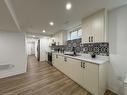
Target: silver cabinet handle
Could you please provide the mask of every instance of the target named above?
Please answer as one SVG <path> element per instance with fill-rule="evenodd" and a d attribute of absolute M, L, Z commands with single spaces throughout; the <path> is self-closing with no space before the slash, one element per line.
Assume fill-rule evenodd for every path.
<path fill-rule="evenodd" d="M 83 63 L 83 68 L 85 68 L 85 63 Z"/>
<path fill-rule="evenodd" d="M 93 36 L 91 36 L 91 42 L 93 42 Z"/>
<path fill-rule="evenodd" d="M 67 62 L 67 58 L 65 57 L 64 56 L 64 61 Z"/>
<path fill-rule="evenodd" d="M 91 37 L 89 35 L 89 42 L 91 42 Z"/>
<path fill-rule="evenodd" d="M 81 63 L 81 67 L 84 67 L 82 65 L 82 61 Z"/>

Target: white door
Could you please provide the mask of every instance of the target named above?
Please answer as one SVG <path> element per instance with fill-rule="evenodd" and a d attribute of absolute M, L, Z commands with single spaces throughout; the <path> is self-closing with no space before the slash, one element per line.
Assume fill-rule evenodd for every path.
<path fill-rule="evenodd" d="M 32 42 L 31 45 L 31 54 L 33 55 L 34 54 L 35 56 L 35 42 Z"/>

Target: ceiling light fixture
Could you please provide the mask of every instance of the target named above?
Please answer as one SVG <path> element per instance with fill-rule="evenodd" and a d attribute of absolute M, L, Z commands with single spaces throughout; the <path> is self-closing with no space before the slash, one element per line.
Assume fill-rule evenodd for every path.
<path fill-rule="evenodd" d="M 70 2 L 66 4 L 66 9 L 69 10 L 72 8 L 72 4 Z"/>
<path fill-rule="evenodd" d="M 35 35 L 32 36 L 35 37 Z"/>
<path fill-rule="evenodd" d="M 45 33 L 47 31 L 44 30 L 41 32 Z"/>
<path fill-rule="evenodd" d="M 54 22 L 52 22 L 48 23 L 52 26 L 54 25 Z"/>

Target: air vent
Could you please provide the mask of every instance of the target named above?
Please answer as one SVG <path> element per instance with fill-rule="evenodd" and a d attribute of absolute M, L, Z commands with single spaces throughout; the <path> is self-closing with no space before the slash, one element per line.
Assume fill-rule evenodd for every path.
<path fill-rule="evenodd" d="M 15 65 L 9 64 L 2 65 L 4 64 L 0 65 L 0 70 L 12 69 L 14 66 Z"/>

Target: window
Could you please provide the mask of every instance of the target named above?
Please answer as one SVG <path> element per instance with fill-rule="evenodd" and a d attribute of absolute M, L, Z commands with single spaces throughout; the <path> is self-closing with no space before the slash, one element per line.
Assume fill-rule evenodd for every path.
<path fill-rule="evenodd" d="M 74 39 L 78 38 L 77 37 L 77 33 L 78 35 L 77 31 L 73 31 L 72 33 L 71 31 L 71 40 Z"/>
<path fill-rule="evenodd" d="M 82 33 L 82 29 L 79 29 L 78 32 L 78 37 L 80 37 L 81 39 Z"/>
<path fill-rule="evenodd" d="M 82 34 L 82 29 L 80 28 L 78 28 L 76 29 L 72 31 L 71 30 L 69 37 L 70 35 L 70 39 L 67 40 L 71 40 L 81 38 Z"/>

